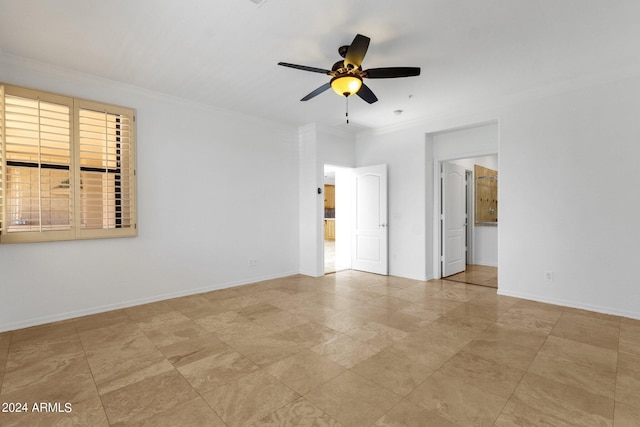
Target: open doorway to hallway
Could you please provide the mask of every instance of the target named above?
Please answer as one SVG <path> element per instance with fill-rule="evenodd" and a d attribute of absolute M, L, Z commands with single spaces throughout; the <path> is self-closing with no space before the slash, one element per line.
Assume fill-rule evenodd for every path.
<path fill-rule="evenodd" d="M 452 160 L 442 162 L 441 209 L 441 246 L 442 260 L 441 275 L 448 280 L 497 288 L 498 233 L 497 208 L 498 155 L 483 156 Z M 464 174 L 464 182 L 457 182 L 459 189 L 447 183 L 447 172 L 453 168 L 458 171 L 458 175 Z M 451 231 L 454 227 L 446 221 L 463 224 L 456 234 Z M 482 213 L 487 209 L 495 215 L 488 219 Z M 450 200 L 455 197 L 464 198 L 454 205 Z M 491 184 L 491 194 L 489 197 L 486 187 L 489 180 Z M 459 267 L 453 268 L 456 257 L 460 259 Z"/>
<path fill-rule="evenodd" d="M 350 187 L 351 169 L 332 165 L 324 165 L 324 216 L 323 220 L 324 232 L 324 273 L 328 274 L 344 270 L 351 269 L 351 226 L 350 222 L 351 208 Z"/>

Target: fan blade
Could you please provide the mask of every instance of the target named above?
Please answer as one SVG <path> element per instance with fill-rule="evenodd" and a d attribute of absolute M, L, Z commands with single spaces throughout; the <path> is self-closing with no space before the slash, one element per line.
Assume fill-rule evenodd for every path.
<path fill-rule="evenodd" d="M 358 33 L 349 47 L 345 56 L 344 62 L 347 67 L 351 69 L 350 64 L 355 68 L 359 68 L 366 54 L 370 42 L 370 38 L 362 35 Z"/>
<path fill-rule="evenodd" d="M 301 65 L 293 64 L 289 63 L 279 62 L 278 65 L 292 68 L 307 71 L 325 74 L 329 75 L 330 71 L 329 70 L 313 67 Z"/>
<path fill-rule="evenodd" d="M 420 67 L 387 67 L 385 68 L 375 68 L 369 69 L 364 71 L 364 77 L 373 79 L 407 77 L 416 76 L 420 75 Z"/>
<path fill-rule="evenodd" d="M 379 100 L 376 96 L 367 85 L 363 83 L 360 89 L 357 93 L 357 95 L 365 101 L 370 104 L 374 103 Z"/>
<path fill-rule="evenodd" d="M 319 87 L 300 100 L 302 101 L 306 101 L 311 99 L 329 89 L 331 86 L 330 82 L 328 82 L 323 85 Z"/>

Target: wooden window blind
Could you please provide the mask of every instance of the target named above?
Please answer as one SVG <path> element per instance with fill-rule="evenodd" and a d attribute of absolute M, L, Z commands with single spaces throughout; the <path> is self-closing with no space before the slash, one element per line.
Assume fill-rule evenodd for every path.
<path fill-rule="evenodd" d="M 127 236 L 137 235 L 137 228 L 135 210 L 135 162 L 134 111 L 129 109 L 0 84 L 0 243 L 5 243 Z"/>

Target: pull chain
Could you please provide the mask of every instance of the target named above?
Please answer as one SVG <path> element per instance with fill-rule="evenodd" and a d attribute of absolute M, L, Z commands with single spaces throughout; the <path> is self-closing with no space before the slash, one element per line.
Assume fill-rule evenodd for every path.
<path fill-rule="evenodd" d="M 348 105 L 348 99 L 350 98 L 346 97 L 345 96 L 346 102 L 346 123 L 349 124 L 349 120 Z"/>

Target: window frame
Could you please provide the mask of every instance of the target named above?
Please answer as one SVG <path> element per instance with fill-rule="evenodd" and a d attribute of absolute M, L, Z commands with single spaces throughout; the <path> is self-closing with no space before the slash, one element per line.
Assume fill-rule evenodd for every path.
<path fill-rule="evenodd" d="M 137 237 L 136 134 L 136 109 L 88 100 L 7 84 L 0 82 L 0 244 L 76 240 L 125 237 Z M 39 171 L 49 168 L 48 163 L 43 169 L 44 161 L 36 163 L 6 160 L 6 122 L 5 99 L 7 95 L 19 97 L 67 106 L 69 110 L 69 124 L 70 142 L 69 165 L 70 217 L 69 229 L 65 230 L 8 231 L 7 182 L 7 168 L 14 166 L 32 167 Z M 80 110 L 128 117 L 128 165 L 122 165 L 120 154 L 120 134 L 116 137 L 118 141 L 116 151 L 117 168 L 94 168 L 81 165 L 80 148 Z M 82 203 L 81 176 L 83 172 L 114 173 L 114 180 L 126 181 L 128 185 L 127 190 L 129 197 L 128 226 L 122 227 L 122 185 L 119 191 L 114 188 L 114 193 L 113 208 L 116 213 L 115 220 L 116 228 L 87 228 L 82 226 Z M 62 168 L 58 165 L 51 165 L 53 169 Z M 128 175 L 122 179 L 123 170 Z M 41 188 L 38 197 L 43 197 Z"/>

